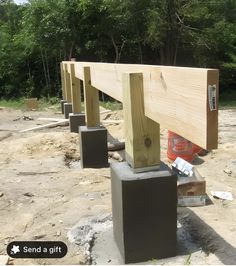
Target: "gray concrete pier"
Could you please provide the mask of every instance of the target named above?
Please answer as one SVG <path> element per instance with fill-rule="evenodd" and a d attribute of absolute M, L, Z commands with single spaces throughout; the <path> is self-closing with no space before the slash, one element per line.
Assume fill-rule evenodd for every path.
<path fill-rule="evenodd" d="M 60 101 L 61 105 L 61 110 L 63 115 L 64 113 L 64 104 L 68 102 L 66 100 L 62 100 Z"/>
<path fill-rule="evenodd" d="M 161 162 L 160 170 L 141 173 L 134 173 L 128 164 L 126 162 L 122 163 L 111 163 L 112 202 L 113 230 L 114 234 L 114 238 L 125 264 L 126 263 L 135 263 L 147 261 L 151 259 L 158 259 L 176 256 L 177 250 L 177 239 L 176 235 L 177 227 L 177 178 L 171 172 L 167 165 Z"/>
<path fill-rule="evenodd" d="M 65 119 L 69 119 L 69 114 L 72 113 L 72 104 L 70 103 L 64 103 L 64 111 Z"/>
<path fill-rule="evenodd" d="M 82 126 L 79 128 L 80 140 L 80 145 L 81 167 L 84 168 L 102 168 L 107 167 L 109 166 L 108 161 L 108 157 L 107 136 L 107 129 L 103 127 L 89 128 L 86 126 Z"/>
<path fill-rule="evenodd" d="M 77 114 L 71 113 L 69 115 L 69 122 L 70 128 L 70 132 L 79 133 L 79 127 L 81 126 L 85 126 L 86 124 L 85 119 L 85 115 L 86 114 L 82 113 Z"/>

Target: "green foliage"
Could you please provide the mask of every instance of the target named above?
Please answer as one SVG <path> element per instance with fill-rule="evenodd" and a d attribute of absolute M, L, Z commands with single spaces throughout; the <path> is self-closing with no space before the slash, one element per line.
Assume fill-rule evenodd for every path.
<path fill-rule="evenodd" d="M 100 102 L 100 105 L 106 109 L 108 109 L 112 111 L 122 110 L 123 106 L 122 103 L 115 101 L 108 101 L 104 102 Z"/>
<path fill-rule="evenodd" d="M 43 110 L 50 107 L 50 108 L 54 108 L 56 110 L 60 110 L 60 106 L 58 98 L 54 97 L 48 98 L 42 97 L 42 98 L 38 100 L 38 110 Z M 0 100 L 0 107 L 4 107 L 8 108 L 19 109 L 23 110 L 26 108 L 25 103 L 26 98 L 17 98 L 19 99 L 4 100 Z"/>
<path fill-rule="evenodd" d="M 38 0 L 29 0 L 29 4 L 17 5 L 11 0 L 0 0 L 0 98 L 31 97 L 61 97 L 59 62 L 63 60 L 69 60 L 73 57 L 80 61 L 85 61 L 141 63 L 201 67 L 220 68 L 221 94 L 227 95 L 235 90 L 236 60 L 236 0 L 136 0 Z"/>
<path fill-rule="evenodd" d="M 20 99 L 12 100 L 0 100 L 0 107 L 4 107 L 16 109 L 21 109 L 23 108 L 25 103 L 25 99 L 21 98 Z"/>

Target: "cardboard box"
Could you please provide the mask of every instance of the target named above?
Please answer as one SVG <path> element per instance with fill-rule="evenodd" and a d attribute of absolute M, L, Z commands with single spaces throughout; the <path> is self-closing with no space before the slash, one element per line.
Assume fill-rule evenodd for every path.
<path fill-rule="evenodd" d="M 184 176 L 178 175 L 178 179 L 177 183 L 178 189 L 178 196 L 201 196 L 206 194 L 206 183 L 204 179 L 194 167 L 193 170 L 193 176 Z"/>

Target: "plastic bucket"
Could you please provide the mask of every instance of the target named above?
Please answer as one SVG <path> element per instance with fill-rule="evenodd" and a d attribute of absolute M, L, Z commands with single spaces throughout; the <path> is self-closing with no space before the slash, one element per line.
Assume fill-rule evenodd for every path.
<path fill-rule="evenodd" d="M 189 141 L 173 132 L 169 131 L 168 132 L 168 143 L 167 156 L 169 160 L 173 161 L 178 157 L 179 157 L 189 162 L 191 162 L 195 159 L 194 145 Z"/>
<path fill-rule="evenodd" d="M 196 154 L 200 153 L 203 149 L 197 145 L 195 144 L 193 144 L 193 152 Z"/>

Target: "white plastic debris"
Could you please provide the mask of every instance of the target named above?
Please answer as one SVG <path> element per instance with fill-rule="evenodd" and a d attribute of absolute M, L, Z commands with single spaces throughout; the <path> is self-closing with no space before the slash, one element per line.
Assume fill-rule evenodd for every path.
<path fill-rule="evenodd" d="M 192 176 L 193 174 L 193 165 L 183 159 L 179 157 L 177 157 L 175 161 L 172 163 L 172 167 L 173 167 L 182 173 L 188 176 Z"/>
<path fill-rule="evenodd" d="M 231 192 L 219 191 L 211 191 L 212 196 L 223 200 L 228 200 L 232 201 L 233 200 L 233 196 L 232 196 Z"/>

